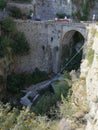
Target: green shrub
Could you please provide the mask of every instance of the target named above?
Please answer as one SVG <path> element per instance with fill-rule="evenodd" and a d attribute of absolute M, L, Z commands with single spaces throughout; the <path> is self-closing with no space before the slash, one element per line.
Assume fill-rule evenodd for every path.
<path fill-rule="evenodd" d="M 67 15 L 64 13 L 58 13 L 56 14 L 57 18 L 63 18 Z"/>
<path fill-rule="evenodd" d="M 63 80 L 59 81 L 60 82 L 56 82 L 54 83 L 55 89 L 55 95 L 57 99 L 57 100 L 61 100 L 61 95 L 64 95 L 62 96 L 67 97 L 68 94 L 72 85 L 71 78 L 71 76 L 65 71 L 63 75 L 62 76 Z"/>
<path fill-rule="evenodd" d="M 12 34 L 16 33 L 16 27 L 15 23 L 12 18 L 9 17 L 7 18 L 6 19 L 2 21 L 1 26 L 1 28 L 4 33 L 4 35 L 8 35 L 6 36 L 10 35 L 14 35 Z"/>
<path fill-rule="evenodd" d="M 66 81 L 61 81 L 55 84 L 56 88 L 55 89 L 55 93 L 57 100 L 61 100 L 61 96 L 62 94 L 65 98 L 66 97 L 69 91 L 70 87 L 67 83 Z"/>
<path fill-rule="evenodd" d="M 73 105 L 72 101 L 72 97 L 69 95 L 68 94 L 67 98 L 64 98 L 62 95 L 62 103 L 60 107 L 60 111 L 61 117 L 68 118 L 66 117 L 71 118 L 73 114 L 77 111 Z"/>
<path fill-rule="evenodd" d="M 0 130 L 33 130 L 31 129 L 36 130 L 57 130 L 55 126 L 56 126 L 56 122 L 55 121 L 51 121 L 45 116 L 35 116 L 35 115 L 32 111 L 32 114 L 29 109 L 30 108 L 24 108 L 21 110 L 20 111 L 14 108 L 15 109 L 11 109 L 11 106 L 9 104 L 5 104 L 5 105 L 2 103 L 0 103 Z"/>
<path fill-rule="evenodd" d="M 2 37 L 0 41 L 0 57 L 8 56 L 10 52 L 9 51 L 11 40 L 11 39 L 6 36 L 4 37 Z"/>
<path fill-rule="evenodd" d="M 19 91 L 23 89 L 24 82 L 24 78 L 23 80 L 21 73 L 20 75 L 18 74 L 11 74 L 13 75 L 8 75 L 7 78 L 7 90 L 11 92 L 16 93 L 21 92 Z"/>
<path fill-rule="evenodd" d="M 94 50 L 90 49 L 89 49 L 86 54 L 86 57 L 88 61 L 89 65 L 91 65 L 93 61 L 94 55 Z"/>
<path fill-rule="evenodd" d="M 92 46 L 94 42 L 94 40 L 90 40 L 89 42 L 89 46 L 90 44 Z"/>
<path fill-rule="evenodd" d="M 12 44 L 11 42 L 12 53 L 15 55 L 19 55 L 20 56 L 25 55 L 29 53 L 29 45 L 25 37 L 24 33 L 20 32 L 17 32 L 14 38 Z"/>
<path fill-rule="evenodd" d="M 6 49 L 8 45 L 6 44 L 9 44 L 9 48 L 10 46 L 12 50 L 12 54 L 14 55 L 18 55 L 21 56 L 25 55 L 29 53 L 29 48 L 30 50 L 29 45 L 24 34 L 25 33 L 19 32 L 18 33 L 16 27 L 15 23 L 12 18 L 9 18 L 5 19 L 3 22 L 2 20 L 1 27 L 2 31 L 4 32 L 3 35 L 8 38 L 6 39 L 8 40 L 4 39 L 0 44 L 2 44 L 2 45 L 5 51 L 5 47 Z M 2 43 L 3 41 L 4 45 Z M 0 47 L 1 49 L 3 48 L 1 47 Z M 2 51 L 0 52 L 2 53 Z M 4 54 L 0 54 L 2 55 Z"/>
<path fill-rule="evenodd" d="M 98 31 L 96 31 L 95 36 L 96 37 L 98 38 Z"/>
<path fill-rule="evenodd" d="M 56 105 L 58 101 L 61 101 L 61 95 L 62 95 L 66 98 L 68 96 L 71 86 L 71 82 L 70 84 L 71 80 L 69 79 L 71 79 L 67 72 L 65 72 L 65 74 L 63 76 L 64 80 L 59 82 L 55 82 L 54 85 L 55 87 L 54 94 L 49 92 L 46 92 L 37 103 L 32 109 L 36 114 L 40 114 L 44 115 L 45 114 L 52 118 L 58 117 L 56 118 L 60 117 L 59 116 L 55 110 L 57 110 L 57 109 Z"/>
<path fill-rule="evenodd" d="M 25 84 L 27 85 L 36 84 L 46 80 L 49 79 L 48 74 L 46 72 L 42 71 L 41 71 L 37 68 L 33 71 L 35 72 L 23 74 L 25 75 L 23 76 L 25 80 Z"/>
<path fill-rule="evenodd" d="M 90 29 L 92 36 L 93 37 L 94 37 L 96 33 L 96 29 L 95 28 L 91 28 L 91 31 Z"/>
<path fill-rule="evenodd" d="M 45 72 L 41 71 L 37 69 L 33 72 L 31 73 L 25 73 L 17 74 L 13 73 L 10 75 L 8 75 L 7 80 L 7 87 L 8 91 L 15 93 L 17 93 L 21 91 L 26 85 L 26 87 L 31 85 L 32 84 L 36 84 L 45 80 L 48 79 L 48 74 Z"/>
<path fill-rule="evenodd" d="M 6 5 L 6 0 L 0 0 L 0 9 L 4 9 Z"/>
<path fill-rule="evenodd" d="M 33 84 L 35 84 L 43 81 L 48 79 L 49 78 L 47 73 L 43 71 L 40 71 L 37 67 L 33 73 L 32 74 L 32 78 L 33 76 L 32 80 Z"/>
<path fill-rule="evenodd" d="M 88 5 L 87 4 L 83 5 L 85 4 L 82 5 L 83 7 L 82 6 L 83 16 L 81 16 L 80 20 L 87 21 L 88 20 L 89 10 Z"/>
<path fill-rule="evenodd" d="M 64 71 L 63 75 L 62 73 L 62 77 L 65 79 L 67 79 L 71 80 L 71 77 L 67 71 Z"/>
<path fill-rule="evenodd" d="M 1 74 L 0 76 L 0 84 L 3 84 L 4 82 L 4 78 Z"/>
<path fill-rule="evenodd" d="M 96 25 L 98 25 L 98 22 L 96 22 Z"/>
<path fill-rule="evenodd" d="M 76 16 L 79 20 L 86 21 L 88 20 L 88 18 L 90 10 L 92 7 L 91 8 L 92 2 L 87 1 L 89 0 L 83 1 L 82 0 L 78 2 L 78 0 L 73 0 L 73 2 L 76 6 L 77 8 L 77 12 L 74 13 L 73 16 Z M 94 3 L 94 2 L 93 1 L 93 3 Z M 81 7 L 81 8 L 80 9 L 80 7 Z"/>
<path fill-rule="evenodd" d="M 33 110 L 37 115 L 41 115 L 39 114 L 44 115 L 49 114 L 50 109 L 55 105 L 56 105 L 57 100 L 55 96 L 56 95 L 45 93 L 47 94 L 44 94 L 34 107 L 32 108 L 32 112 Z"/>
<path fill-rule="evenodd" d="M 22 18 L 22 13 L 20 9 L 18 7 L 14 6 L 10 6 L 8 9 L 10 12 L 10 16 L 14 17 L 15 18 Z"/>

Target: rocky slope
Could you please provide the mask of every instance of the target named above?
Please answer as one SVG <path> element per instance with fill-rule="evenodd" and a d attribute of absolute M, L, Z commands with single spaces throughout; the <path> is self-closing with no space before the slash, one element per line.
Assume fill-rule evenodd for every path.
<path fill-rule="evenodd" d="M 98 130 L 98 25 L 93 25 L 94 27 L 92 28 L 96 29 L 96 32 L 95 32 L 93 45 L 91 46 L 94 52 L 93 59 L 92 63 L 88 71 L 88 73 L 86 77 L 86 86 L 87 98 L 89 106 L 89 114 L 87 116 L 87 121 L 88 121 L 86 130 Z"/>
<path fill-rule="evenodd" d="M 77 103 L 76 105 L 81 108 L 81 110 L 88 113 L 89 114 L 84 114 L 85 119 L 87 120 L 87 124 L 85 128 L 85 130 L 98 130 L 98 43 L 98 25 L 94 24 L 93 24 L 89 26 L 88 31 L 88 39 L 86 45 L 86 51 L 85 49 L 86 56 L 81 65 L 81 73 L 79 81 L 79 83 L 77 82 L 73 88 L 74 91 L 73 91 L 76 98 L 73 98 L 76 100 L 73 100 Z M 76 90 L 76 92 L 75 93 L 75 88 L 77 88 Z M 77 84 L 78 84 L 78 88 L 77 85 Z"/>

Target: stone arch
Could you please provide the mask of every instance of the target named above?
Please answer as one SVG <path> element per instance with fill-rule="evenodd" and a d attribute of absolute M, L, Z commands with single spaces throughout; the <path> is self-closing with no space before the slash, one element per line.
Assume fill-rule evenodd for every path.
<path fill-rule="evenodd" d="M 62 39 L 60 45 L 60 68 L 63 68 L 65 65 L 66 70 L 70 71 L 74 69 L 77 70 L 80 66 L 81 60 L 83 56 L 83 50 L 82 48 L 79 54 L 78 52 L 80 49 L 84 44 L 87 37 L 86 38 L 85 30 L 82 30 L 82 31 L 79 29 L 67 29 L 69 30 L 65 29 L 67 30 L 63 32 Z M 68 63 L 70 64 L 66 66 L 67 63 L 71 60 L 74 55 L 75 57 L 72 61 L 72 62 Z"/>
<path fill-rule="evenodd" d="M 75 27 L 69 26 L 71 27 L 65 27 L 64 25 L 63 29 L 62 38 L 63 39 L 66 34 L 67 33 L 71 31 L 76 31 L 80 33 L 84 38 L 86 41 L 87 37 L 87 31 L 86 27 L 82 26 L 84 27 L 79 26 L 81 27 L 73 26 Z"/>

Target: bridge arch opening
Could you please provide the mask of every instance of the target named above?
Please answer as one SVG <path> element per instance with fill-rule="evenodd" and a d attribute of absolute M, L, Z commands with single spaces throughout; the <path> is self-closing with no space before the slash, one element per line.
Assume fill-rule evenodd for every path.
<path fill-rule="evenodd" d="M 78 70 L 80 67 L 81 62 L 83 54 L 83 48 L 82 48 L 84 44 L 85 40 L 84 36 L 78 31 L 74 30 L 69 30 L 71 31 L 66 32 L 63 37 L 61 45 L 61 53 L 60 55 L 61 59 L 60 57 L 61 63 L 61 67 L 59 68 L 63 69 L 61 68 L 65 68 L 65 70 L 69 71 L 74 70 Z"/>

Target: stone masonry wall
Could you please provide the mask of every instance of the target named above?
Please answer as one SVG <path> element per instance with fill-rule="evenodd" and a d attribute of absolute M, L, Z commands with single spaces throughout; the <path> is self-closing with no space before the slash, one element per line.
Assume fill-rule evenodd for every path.
<path fill-rule="evenodd" d="M 41 17 L 43 19 L 51 19 L 56 17 L 56 13 L 64 13 L 68 15 L 71 15 L 72 11 L 72 8 L 71 1 L 69 0 L 70 1 L 66 0 L 51 0 L 53 1 L 49 0 L 37 0 L 37 8 L 36 9 L 37 13 L 36 14 L 40 16 L 38 17 Z"/>
<path fill-rule="evenodd" d="M 58 26 L 54 23 L 48 24 L 48 22 L 40 22 L 28 20 L 25 21 L 21 20 L 17 20 L 16 23 L 18 30 L 24 32 L 28 41 L 30 45 L 30 54 L 25 56 L 17 57 L 15 65 L 16 65 L 15 70 L 15 72 L 22 72 L 29 71 L 33 71 L 36 67 L 43 71 L 49 72 L 53 71 L 53 65 L 56 70 L 55 65 L 57 61 L 58 63 L 58 58 L 59 52 L 58 54 L 57 46 L 59 46 L 61 35 L 60 29 L 61 31 L 61 26 Z M 56 48 L 56 51 L 54 55 L 54 52 L 54 48 Z"/>

